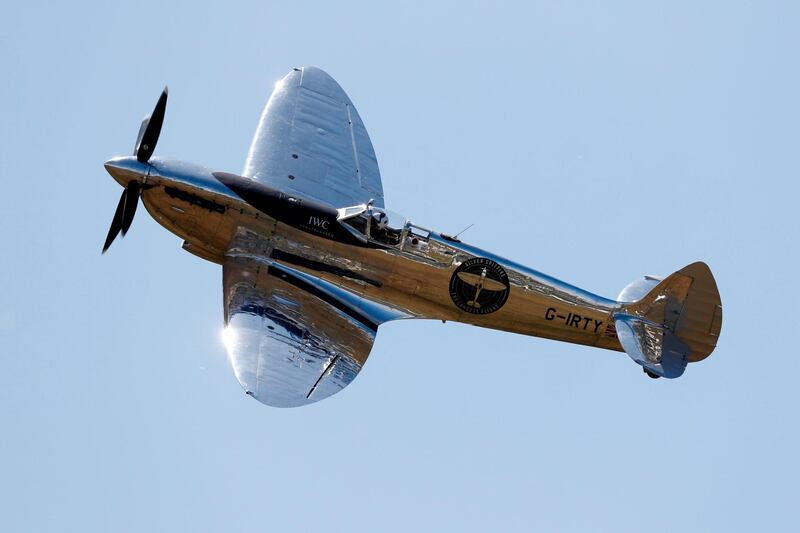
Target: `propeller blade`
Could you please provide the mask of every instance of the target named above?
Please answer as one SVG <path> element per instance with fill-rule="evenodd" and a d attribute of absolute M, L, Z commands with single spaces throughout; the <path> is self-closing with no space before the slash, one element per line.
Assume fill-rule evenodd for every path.
<path fill-rule="evenodd" d="M 127 189 L 122 191 L 122 194 L 117 207 L 105 242 L 102 251 L 104 254 L 113 242 L 122 227 L 123 217 L 123 213 L 125 206 L 127 193 Z"/>
<path fill-rule="evenodd" d="M 143 136 L 148 124 L 150 120 L 151 114 L 144 117 L 141 123 L 134 148 L 133 155 L 136 156 L 139 150 L 140 144 L 141 146 Z"/>
<path fill-rule="evenodd" d="M 122 235 L 125 236 L 130 227 L 136 211 L 140 195 L 140 184 L 136 181 L 130 181 L 126 190 L 125 201 L 122 217 L 121 230 Z"/>
<path fill-rule="evenodd" d="M 147 116 L 142 122 L 135 152 L 138 162 L 146 163 L 152 155 L 158 140 L 163 123 L 169 88 L 165 87 L 151 115 Z"/>

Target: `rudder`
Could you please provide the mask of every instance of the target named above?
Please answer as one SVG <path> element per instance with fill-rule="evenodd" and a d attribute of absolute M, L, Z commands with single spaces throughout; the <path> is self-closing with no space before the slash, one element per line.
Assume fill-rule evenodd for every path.
<path fill-rule="evenodd" d="M 696 262 L 685 267 L 661 281 L 639 300 L 624 304 L 614 316 L 621 343 L 627 354 L 652 374 L 665 377 L 677 377 L 681 375 L 687 363 L 703 360 L 714 351 L 721 330 L 722 310 L 720 297 L 715 280 L 708 266 L 702 262 Z"/>

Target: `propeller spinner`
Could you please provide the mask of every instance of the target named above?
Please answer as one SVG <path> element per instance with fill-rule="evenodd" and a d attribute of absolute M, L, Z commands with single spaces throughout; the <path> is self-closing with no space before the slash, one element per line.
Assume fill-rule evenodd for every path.
<path fill-rule="evenodd" d="M 158 100 L 152 113 L 144 118 L 141 124 L 134 151 L 137 160 L 141 163 L 147 163 L 151 157 L 157 144 L 163 123 L 169 89 L 165 87 Z M 124 236 L 129 229 L 133 220 L 141 193 L 141 185 L 138 180 L 132 179 L 128 183 L 122 193 L 101 253 L 105 253 L 120 232 Z"/>

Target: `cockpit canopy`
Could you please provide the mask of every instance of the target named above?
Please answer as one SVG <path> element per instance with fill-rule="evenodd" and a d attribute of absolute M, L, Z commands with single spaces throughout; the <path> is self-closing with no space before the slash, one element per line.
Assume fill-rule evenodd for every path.
<path fill-rule="evenodd" d="M 339 209 L 337 219 L 339 223 L 363 242 L 373 241 L 392 246 L 400 246 L 407 230 L 408 222 L 407 218 L 394 212 L 367 204 L 358 205 Z"/>

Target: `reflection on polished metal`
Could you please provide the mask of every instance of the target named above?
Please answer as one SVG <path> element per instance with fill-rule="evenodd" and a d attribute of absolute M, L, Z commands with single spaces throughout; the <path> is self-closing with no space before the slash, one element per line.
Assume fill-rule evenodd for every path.
<path fill-rule="evenodd" d="M 352 381 L 367 361 L 379 325 L 390 320 L 421 318 L 457 321 L 489 328 L 626 352 L 650 377 L 679 377 L 688 363 L 702 360 L 713 351 L 721 330 L 722 308 L 714 278 L 705 263 L 694 263 L 663 279 L 649 276 L 628 285 L 615 300 L 604 298 L 414 223 L 385 209 L 377 159 L 363 123 L 348 96 L 330 76 L 315 67 L 295 68 L 275 88 L 261 117 L 242 175 L 214 171 L 195 164 L 152 156 L 162 124 L 167 98 L 165 89 L 153 113 L 142 124 L 134 155 L 109 160 L 104 166 L 124 189 L 103 249 L 130 226 L 139 198 L 154 219 L 184 240 L 183 248 L 196 256 L 222 265 L 225 320 L 225 344 L 234 373 L 247 394 L 270 406 L 289 407 L 311 403 L 336 393 Z"/>

